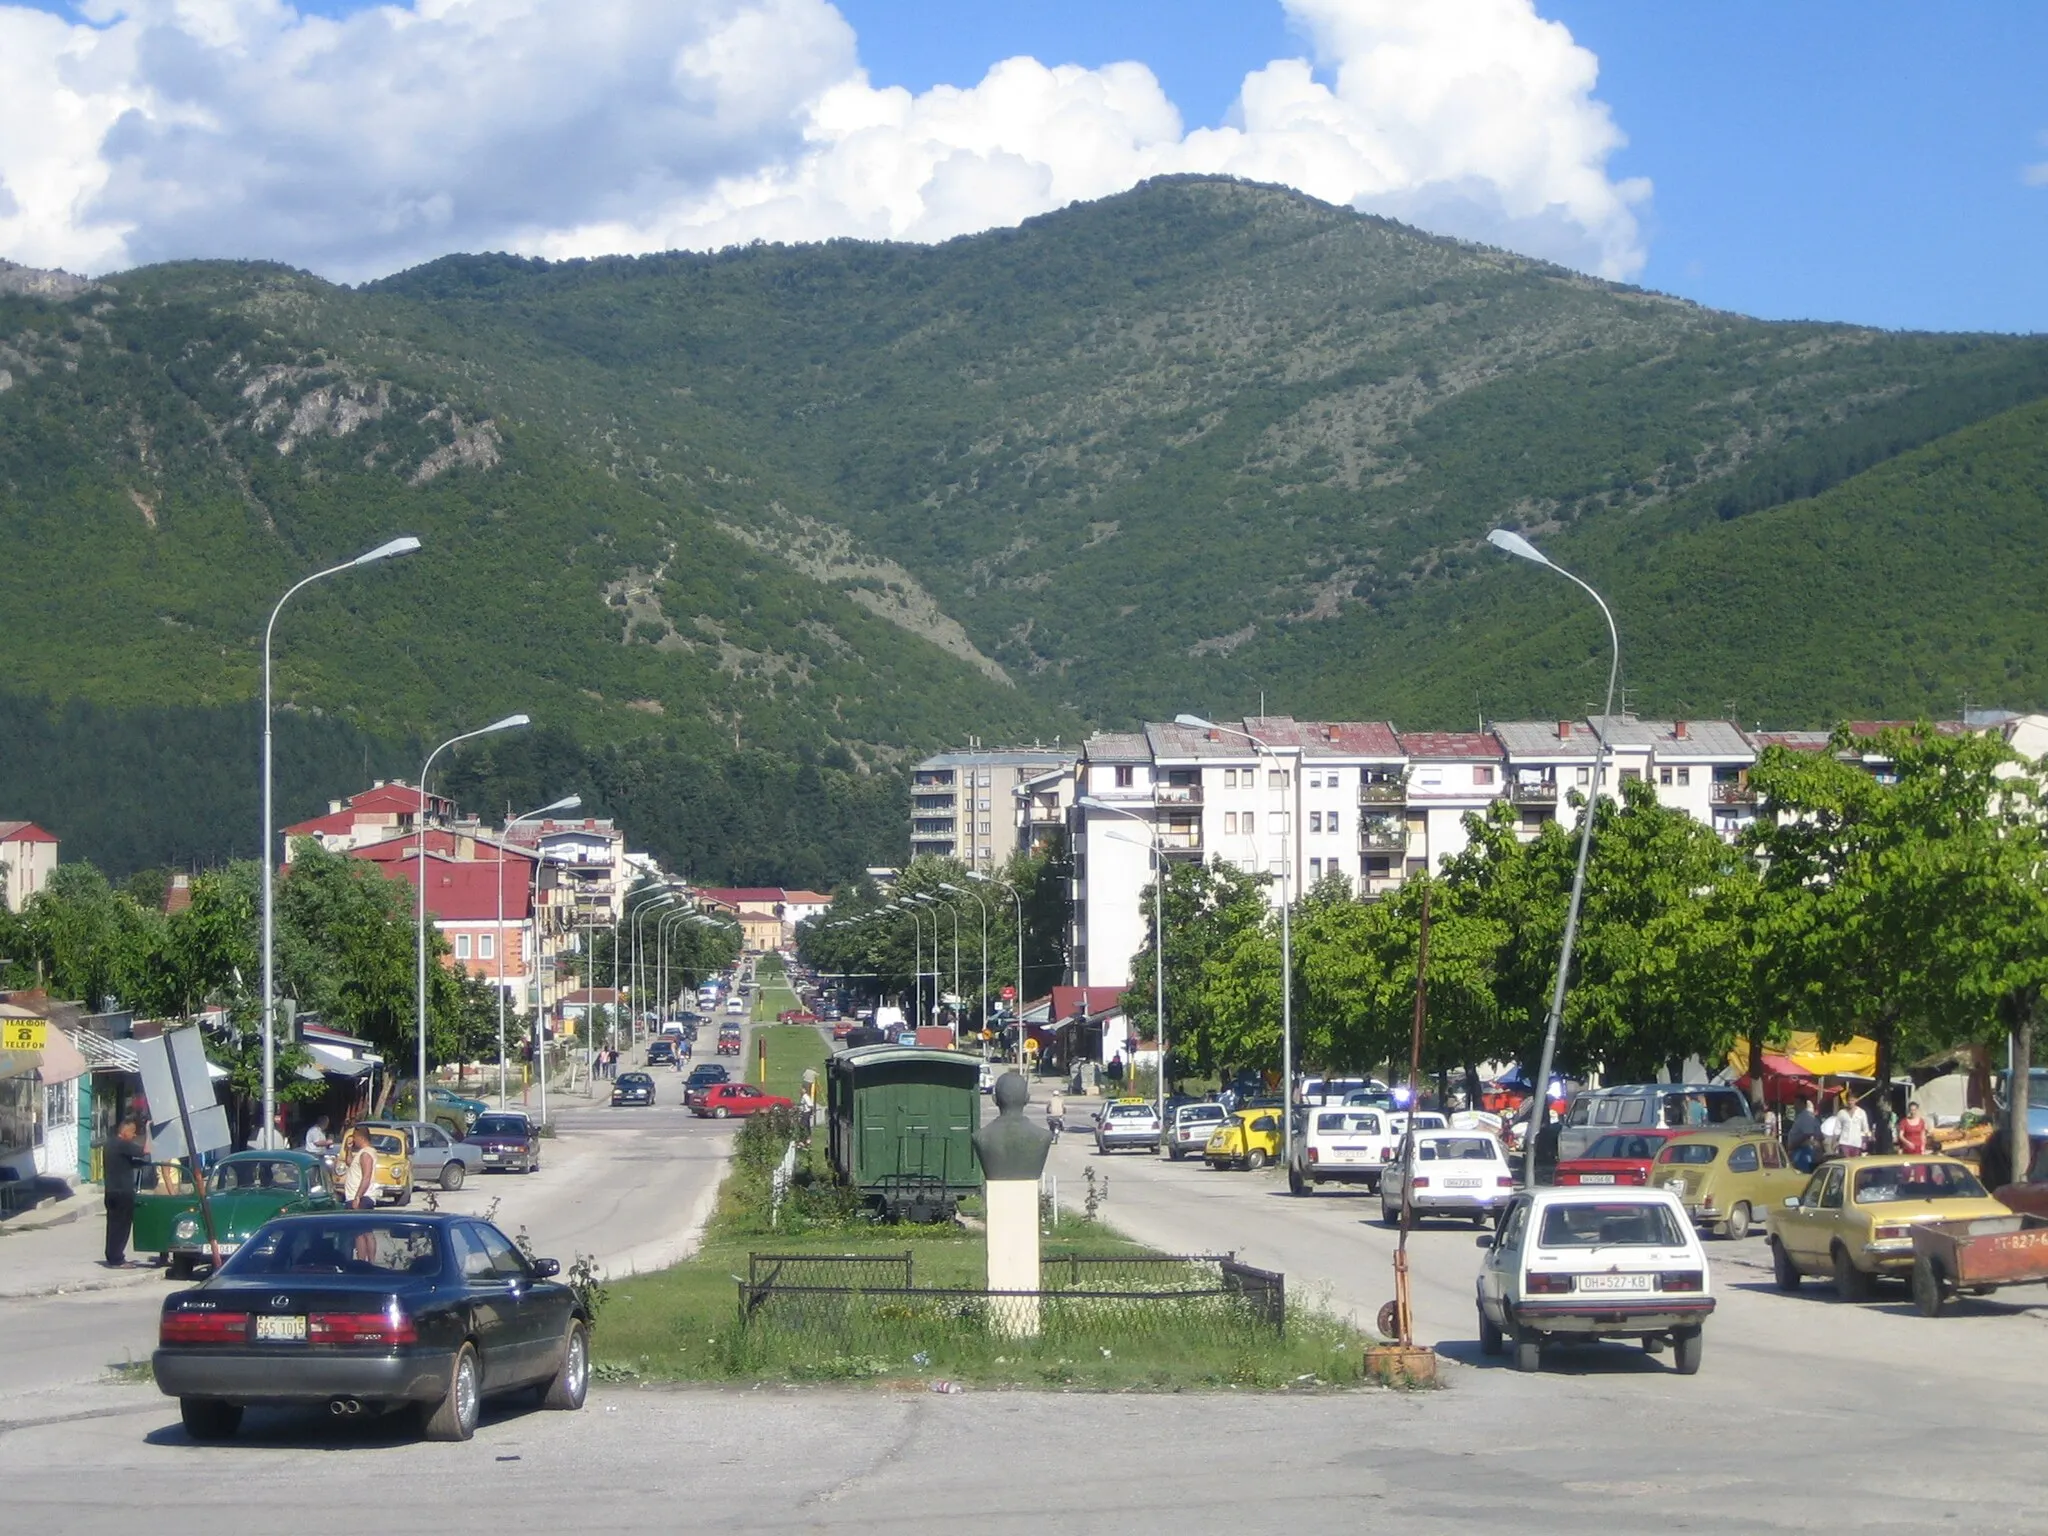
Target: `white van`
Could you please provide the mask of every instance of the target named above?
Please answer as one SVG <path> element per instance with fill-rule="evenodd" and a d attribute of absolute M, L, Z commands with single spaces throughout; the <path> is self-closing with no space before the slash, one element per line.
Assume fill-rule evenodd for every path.
<path fill-rule="evenodd" d="M 1651 1128 L 1746 1128 L 1752 1124 L 1749 1102 L 1738 1089 L 1722 1084 L 1657 1084 L 1652 1083 L 1583 1090 L 1572 1097 L 1559 1133 L 1558 1160 L 1580 1157 L 1595 1139 L 1607 1132 Z M 1700 1104 L 1695 1115 L 1692 1102 L 1696 1096 Z"/>

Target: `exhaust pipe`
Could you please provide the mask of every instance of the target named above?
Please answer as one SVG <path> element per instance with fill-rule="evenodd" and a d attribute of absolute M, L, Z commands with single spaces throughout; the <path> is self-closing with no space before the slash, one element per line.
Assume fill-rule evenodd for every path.
<path fill-rule="evenodd" d="M 352 1398 L 335 1398 L 329 1404 L 330 1413 L 337 1417 L 353 1416 L 360 1413 L 363 1406 L 359 1400 Z"/>

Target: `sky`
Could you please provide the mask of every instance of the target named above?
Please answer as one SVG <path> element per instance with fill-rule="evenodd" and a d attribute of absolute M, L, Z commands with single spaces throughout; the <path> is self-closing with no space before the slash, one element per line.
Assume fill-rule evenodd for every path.
<path fill-rule="evenodd" d="M 837 236 L 930 240 L 972 233 L 1176 171 L 1237 174 L 1744 313 L 1917 328 L 2048 331 L 2048 5 L 1832 0 L 1730 0 L 1681 6 L 1628 0 L 409 0 L 0 0 L 0 257 L 97 273 L 180 256 L 270 257 L 353 282 L 460 249 L 566 256 Z"/>

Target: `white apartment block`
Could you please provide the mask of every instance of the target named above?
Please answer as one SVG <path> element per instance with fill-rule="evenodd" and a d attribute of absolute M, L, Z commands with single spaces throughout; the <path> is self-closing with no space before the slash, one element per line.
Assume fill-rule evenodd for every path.
<path fill-rule="evenodd" d="M 992 873 L 1020 850 L 1030 850 L 1052 832 L 1064 828 L 1072 803 L 1076 750 L 1055 748 L 972 748 L 935 754 L 914 766 L 911 787 L 911 855 L 953 858 L 972 868 Z"/>
<path fill-rule="evenodd" d="M 1412 872 L 1437 869 L 1468 846 L 1465 818 L 1504 798 L 1515 806 L 1522 835 L 1532 839 L 1572 793 L 1587 795 L 1603 740 L 1609 753 L 1599 792 L 1612 797 L 1629 777 L 1648 780 L 1664 804 L 1686 811 L 1731 839 L 1755 814 L 1747 777 L 1758 751 L 1727 722 L 1645 721 L 1618 715 L 1586 721 L 1502 722 L 1474 732 L 1400 732 L 1386 722 L 1300 722 L 1287 717 L 1254 717 L 1208 730 L 1150 723 L 1141 732 L 1100 734 L 1086 742 L 1075 770 L 1078 800 L 1070 818 L 1075 868 L 1072 962 L 1076 985 L 1127 986 L 1131 959 L 1147 940 L 1139 897 L 1153 878 L 1154 842 L 1164 860 L 1220 862 L 1277 877 L 1268 889 L 1277 902 L 1283 882 L 1292 896 L 1333 875 L 1367 898 L 1387 893 Z"/>

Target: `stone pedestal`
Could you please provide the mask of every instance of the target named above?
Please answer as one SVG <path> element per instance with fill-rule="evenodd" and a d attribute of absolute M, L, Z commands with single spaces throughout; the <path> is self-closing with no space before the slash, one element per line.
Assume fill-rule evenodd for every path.
<path fill-rule="evenodd" d="M 1011 1071 L 998 1080 L 991 1091 L 999 1116 L 975 1134 L 974 1143 L 984 1173 L 987 1222 L 987 1289 L 993 1292 L 1037 1292 L 1039 1288 L 1039 1183 L 1051 1143 L 1050 1131 L 1025 1119 L 1022 1111 L 1030 1093 L 1024 1077 Z M 1018 1336 L 1034 1336 L 1039 1330 L 1038 1303 L 1033 1299 L 1010 1298 L 999 1303 L 994 1321 L 997 1329 Z"/>

